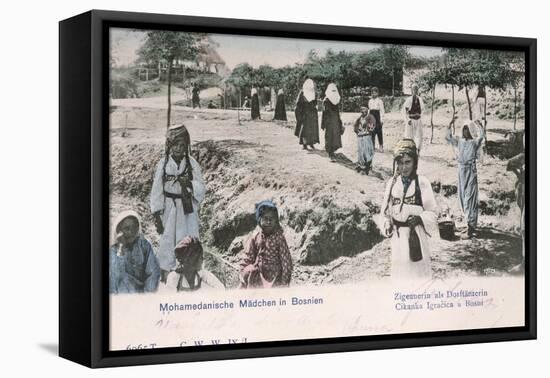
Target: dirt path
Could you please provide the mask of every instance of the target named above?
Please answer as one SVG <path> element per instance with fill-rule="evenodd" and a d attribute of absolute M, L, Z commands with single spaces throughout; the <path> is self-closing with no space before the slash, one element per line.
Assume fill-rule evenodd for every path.
<path fill-rule="evenodd" d="M 228 110 L 207 109 L 195 110 L 174 105 L 173 121 L 185 123 L 201 154 L 219 154 L 203 165 L 210 192 L 200 221 L 213 233 L 211 238 L 231 262 L 238 258 L 227 250 L 233 248 L 238 253 L 239 233 L 231 230 L 249 231 L 253 204 L 261 199 L 272 198 L 281 206 L 283 222 L 290 226 L 287 235 L 295 260 L 304 262 L 297 265 L 292 279 L 296 282 L 319 283 L 337 283 L 389 274 L 389 244 L 373 236 L 372 218 L 381 199 L 385 181 L 392 175 L 392 156 L 389 148 L 402 136 L 402 119 L 399 113 L 387 114 L 384 129 L 386 152 L 375 154 L 373 174 L 366 176 L 357 174 L 354 169 L 356 158 L 356 139 L 351 125 L 358 113 L 342 113 L 346 130 L 343 136 L 343 148 L 337 152 L 338 161 L 332 164 L 324 151 L 323 132 L 316 151 L 303 151 L 293 133 L 293 114 L 288 113 L 289 122 L 249 121 L 249 115 Z M 490 207 L 480 218 L 480 225 L 486 229 L 478 241 L 443 242 L 434 248 L 434 271 L 440 275 L 468 272 L 472 274 L 503 273 L 520 258 L 521 242 L 517 235 L 519 212 L 507 193 L 513 192 L 515 177 L 505 171 L 505 162 L 487 156 L 478 168 L 480 187 L 480 200 Z M 121 157 L 129 156 L 123 146 L 153 146 L 152 161 L 157 159 L 164 143 L 165 127 L 165 112 L 163 98 L 116 100 L 111 117 L 111 144 L 118 149 L 122 148 Z M 442 125 L 434 131 L 434 144 L 429 144 L 429 128 L 425 128 L 425 142 L 418 172 L 450 189 L 457 184 L 457 170 L 454 152 L 444 141 L 446 129 Z M 362 242 L 366 249 L 349 251 L 349 255 L 334 259 L 331 250 L 311 250 L 325 244 L 330 245 L 332 236 L 327 234 L 336 233 L 342 240 L 343 245 L 351 246 L 354 240 Z M 442 209 L 447 209 L 459 220 L 461 216 L 456 195 L 452 190 L 435 194 Z M 118 191 L 112 200 L 112 210 L 133 204 L 125 193 Z M 500 121 L 495 127 L 501 129 L 511 126 Z M 319 261 L 308 259 L 315 253 L 322 257 Z M 272 114 L 262 113 L 262 119 L 272 119 Z M 141 168 L 149 174 L 151 163 Z M 148 211 L 142 197 L 142 211 Z M 219 234 L 228 240 L 216 240 Z M 438 119 L 439 124 L 445 124 L 444 119 Z M 146 183 L 150 176 L 142 175 Z M 501 241 L 493 235 L 502 235 Z M 496 258 L 505 253 L 505 258 Z"/>

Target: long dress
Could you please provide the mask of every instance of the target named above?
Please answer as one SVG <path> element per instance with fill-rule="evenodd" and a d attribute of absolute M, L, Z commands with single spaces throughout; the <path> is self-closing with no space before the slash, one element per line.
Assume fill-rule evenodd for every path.
<path fill-rule="evenodd" d="M 334 105 L 327 97 L 323 102 L 323 109 L 321 127 L 325 132 L 325 149 L 328 153 L 332 153 L 342 147 L 341 133 L 342 127 L 342 123 L 339 112 L 338 105 Z"/>
<path fill-rule="evenodd" d="M 387 225 L 392 225 L 391 246 L 391 274 L 392 280 L 421 280 L 430 279 L 432 275 L 431 266 L 430 240 L 439 239 L 439 232 L 437 222 L 438 208 L 429 179 L 423 176 L 417 176 L 418 184 L 414 178 L 408 187 L 405 197 L 403 196 L 404 186 L 400 174 L 393 185 L 393 178 L 387 182 L 378 224 L 384 234 Z M 411 232 L 416 232 L 420 243 L 420 249 L 422 258 L 414 263 L 411 259 L 409 239 Z M 404 226 L 398 226 L 399 222 L 405 222 L 410 215 L 420 216 L 423 224 L 415 227 L 413 231 L 408 227 Z M 420 197 L 416 196 L 417 186 L 420 191 Z M 419 197 L 421 204 L 417 203 Z M 402 198 L 404 203 L 401 207 Z"/>
<path fill-rule="evenodd" d="M 405 128 L 403 137 L 409 139 L 413 139 L 419 152 L 422 148 L 423 140 L 423 130 L 422 115 L 424 111 L 424 103 L 421 97 L 416 95 L 407 98 L 403 106 L 402 111 L 404 118 L 404 122 Z"/>
<path fill-rule="evenodd" d="M 295 134 L 299 139 L 299 143 L 303 145 L 311 145 L 319 143 L 319 127 L 317 107 L 317 99 L 308 102 L 301 91 L 300 92 L 295 111 L 296 121 Z"/>
<path fill-rule="evenodd" d="M 357 135 L 358 157 L 358 164 L 360 168 L 364 170 L 370 168 L 373 160 L 374 154 L 374 144 L 373 139 L 371 136 L 372 130 L 368 130 L 367 121 L 368 116 L 360 116 L 355 122 L 354 127 L 354 131 Z"/>
<path fill-rule="evenodd" d="M 478 87 L 478 92 L 474 103 L 473 112 L 474 120 L 484 120 L 485 118 L 486 96 L 485 89 L 482 85 Z"/>
<path fill-rule="evenodd" d="M 240 264 L 241 268 L 240 278 L 244 287 L 279 287 L 289 286 L 291 280 L 292 270 L 292 259 L 282 228 L 269 235 L 267 235 L 258 227 L 248 241 Z M 254 265 L 257 269 L 254 274 L 247 276 L 242 272 L 249 265 Z"/>
<path fill-rule="evenodd" d="M 449 128 L 446 140 L 452 145 L 458 148 L 457 161 L 458 159 L 458 195 L 460 207 L 465 216 L 468 226 L 477 227 L 479 202 L 478 197 L 478 183 L 476 162 L 479 148 L 482 144 L 484 137 L 483 127 L 478 129 L 479 135 L 477 138 L 468 139 L 455 137 L 451 136 Z"/>
<path fill-rule="evenodd" d="M 286 109 L 285 104 L 285 98 L 284 94 L 279 94 L 277 97 L 275 110 L 274 119 L 274 120 L 278 120 L 287 121 Z"/>
<path fill-rule="evenodd" d="M 120 256 L 117 254 L 118 250 L 118 245 L 114 245 L 109 249 L 110 263 L 109 269 L 110 275 L 110 281 L 109 285 L 111 294 L 126 293 L 137 293 L 152 292 L 156 291 L 159 284 L 160 274 L 160 270 L 158 262 L 151 245 L 142 235 L 139 235 L 129 248 L 125 249 L 124 255 Z"/>
<path fill-rule="evenodd" d="M 252 97 L 251 104 L 251 118 L 254 120 L 259 119 L 261 118 L 260 114 L 259 99 L 258 94 L 254 94 Z"/>
<path fill-rule="evenodd" d="M 198 107 L 200 108 L 200 101 L 199 92 L 200 92 L 199 88 L 195 87 L 192 90 L 192 104 L 193 108 Z"/>
<path fill-rule="evenodd" d="M 165 158 L 162 158 L 157 165 L 153 181 L 151 192 L 150 205 L 152 213 L 163 211 L 162 220 L 164 231 L 160 239 L 160 243 L 157 257 L 162 270 L 169 271 L 176 267 L 176 261 L 174 251 L 176 244 L 186 236 L 193 236 L 199 238 L 199 215 L 200 203 L 205 199 L 205 187 L 199 164 L 191 157 L 189 158 L 191 165 L 193 177 L 192 184 L 192 198 L 193 212 L 185 215 L 181 199 L 176 197 L 181 196 L 182 190 L 180 183 L 176 180 L 166 180 L 163 178 L 164 174 L 172 177 L 181 175 L 184 171 L 187 164 L 185 158 L 181 161 L 179 166 L 170 155 L 165 171 L 163 173 L 164 162 Z"/>

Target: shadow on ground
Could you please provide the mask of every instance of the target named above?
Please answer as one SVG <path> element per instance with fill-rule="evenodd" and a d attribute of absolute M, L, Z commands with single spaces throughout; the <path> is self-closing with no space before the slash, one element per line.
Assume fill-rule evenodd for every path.
<path fill-rule="evenodd" d="M 439 253 L 433 259 L 438 260 L 452 270 L 468 271 L 483 275 L 506 273 L 513 267 L 522 262 L 522 238 L 514 234 L 502 232 L 493 228 L 484 227 L 478 229 L 476 236 L 472 239 L 468 240 L 464 240 L 458 239 L 451 242 L 445 242 L 445 246 L 439 249 Z"/>

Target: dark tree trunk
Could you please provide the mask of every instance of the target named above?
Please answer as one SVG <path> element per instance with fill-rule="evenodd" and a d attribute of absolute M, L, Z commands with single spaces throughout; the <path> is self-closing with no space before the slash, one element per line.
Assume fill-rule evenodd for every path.
<path fill-rule="evenodd" d="M 241 91 L 239 87 L 238 92 L 239 90 L 239 102 L 237 108 L 238 124 L 241 125 L 240 116 L 240 110 L 242 106 Z"/>
<path fill-rule="evenodd" d="M 470 121 L 473 120 L 472 108 L 470 96 L 469 95 L 469 91 L 468 86 L 465 86 L 465 92 L 467 100 L 468 106 L 469 115 L 469 119 Z"/>
<path fill-rule="evenodd" d="M 450 125 L 452 125 L 453 131 L 453 135 L 455 135 L 455 118 L 456 114 L 455 99 L 455 89 L 454 85 L 451 85 L 452 91 L 452 118 L 450 122 Z"/>
<path fill-rule="evenodd" d="M 513 129 L 516 130 L 517 114 L 517 89 L 514 85 L 514 120 Z"/>
<path fill-rule="evenodd" d="M 392 96 L 395 96 L 395 77 L 394 70 L 392 67 Z"/>
<path fill-rule="evenodd" d="M 431 137 L 430 141 L 431 145 L 433 143 L 434 127 L 433 119 L 434 109 L 435 95 L 435 91 L 436 85 L 434 84 L 432 88 L 432 93 L 431 112 L 431 116 L 430 120 L 431 128 Z"/>
<path fill-rule="evenodd" d="M 487 128 L 487 108 L 488 96 L 486 91 L 486 94 L 484 106 L 484 124 L 485 140 L 487 140 L 487 136 L 486 132 Z"/>
<path fill-rule="evenodd" d="M 168 65 L 167 80 L 167 86 L 168 84 L 167 91 L 167 99 L 168 103 L 167 108 L 167 128 L 171 127 L 170 126 L 171 116 L 171 74 L 172 64 L 172 60 L 171 58 Z"/>

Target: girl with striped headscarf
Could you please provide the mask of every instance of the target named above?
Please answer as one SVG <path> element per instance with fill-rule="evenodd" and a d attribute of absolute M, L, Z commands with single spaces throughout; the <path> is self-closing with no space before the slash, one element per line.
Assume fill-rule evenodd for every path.
<path fill-rule="evenodd" d="M 394 150 L 394 175 L 387 183 L 379 217 L 379 227 L 385 237 L 391 237 L 391 275 L 394 280 L 430 279 L 432 274 L 431 270 L 430 243 L 428 238 L 439 238 L 439 232 L 437 222 L 438 208 L 430 182 L 426 177 L 417 174 L 418 162 L 418 156 L 416 144 L 410 139 L 404 139 L 397 143 Z"/>
<path fill-rule="evenodd" d="M 161 280 L 165 282 L 167 274 L 176 267 L 176 259 L 174 253 L 174 249 L 178 242 L 187 236 L 199 237 L 199 213 L 200 204 L 205 198 L 205 187 L 199 164 L 190 155 L 190 136 L 185 126 L 181 124 L 170 127 L 167 133 L 165 155 L 158 163 L 155 172 L 151 191 L 150 206 L 155 219 L 155 224 L 157 231 L 161 235 L 159 248 L 157 256 L 162 273 Z"/>

